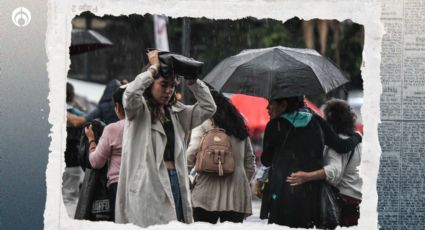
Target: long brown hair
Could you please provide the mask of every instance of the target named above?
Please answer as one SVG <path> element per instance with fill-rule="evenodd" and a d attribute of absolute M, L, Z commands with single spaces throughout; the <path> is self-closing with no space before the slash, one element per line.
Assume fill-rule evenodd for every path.
<path fill-rule="evenodd" d="M 224 96 L 223 94 L 218 92 L 210 86 L 209 86 L 211 94 L 217 106 L 217 109 L 215 113 L 212 118 L 215 125 L 225 130 L 227 134 L 234 136 L 240 140 L 245 140 L 248 136 L 248 129 L 246 125 L 243 117 L 233 104 L 230 103 L 229 99 Z"/>

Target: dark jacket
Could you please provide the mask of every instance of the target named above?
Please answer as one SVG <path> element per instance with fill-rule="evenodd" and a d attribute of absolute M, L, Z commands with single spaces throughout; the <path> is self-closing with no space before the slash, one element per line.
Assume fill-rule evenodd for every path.
<path fill-rule="evenodd" d="M 87 122 L 90 122 L 97 118 L 104 122 L 105 124 L 109 124 L 118 121 L 118 117 L 116 116 L 114 108 L 113 95 L 118 88 L 120 87 L 120 82 L 115 79 L 110 81 L 107 85 L 99 102 L 96 108 L 85 117 Z"/>
<path fill-rule="evenodd" d="M 325 144 L 333 148 L 342 153 L 351 150 L 362 139 L 358 135 L 347 140 L 341 139 L 327 124 L 323 119 L 316 115 L 305 112 L 290 114 L 285 114 L 278 118 L 270 120 L 266 127 L 263 146 L 263 152 L 261 159 L 263 165 L 270 166 L 268 191 L 265 191 L 264 197 L 262 205 L 268 205 L 269 217 L 269 222 L 292 227 L 298 227 L 311 228 L 320 223 L 320 197 L 321 181 L 313 181 L 305 183 L 299 186 L 292 187 L 286 182 L 286 178 L 293 172 L 302 171 L 313 171 L 323 168 L 323 150 Z"/>
<path fill-rule="evenodd" d="M 273 119 L 267 124 L 265 132 L 263 151 L 261 158 L 263 165 L 272 167 L 269 176 L 269 187 L 268 196 L 270 204 L 269 215 L 269 223 L 273 223 L 293 227 L 303 227 L 307 228 L 312 227 L 319 221 L 320 182 L 309 182 L 296 187 L 292 187 L 286 182 L 286 178 L 293 172 L 300 171 L 313 171 L 322 168 L 323 164 L 323 159 L 324 139 L 318 121 L 312 116 L 301 126 L 295 128 L 295 124 L 283 117 Z"/>

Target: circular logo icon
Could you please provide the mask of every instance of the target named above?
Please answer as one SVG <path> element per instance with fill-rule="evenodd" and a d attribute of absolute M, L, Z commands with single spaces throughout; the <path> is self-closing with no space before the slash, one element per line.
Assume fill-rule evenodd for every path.
<path fill-rule="evenodd" d="M 15 9 L 12 14 L 12 20 L 16 26 L 20 27 L 24 27 L 28 25 L 30 23 L 31 19 L 31 14 L 29 10 L 23 7 L 19 7 Z"/>

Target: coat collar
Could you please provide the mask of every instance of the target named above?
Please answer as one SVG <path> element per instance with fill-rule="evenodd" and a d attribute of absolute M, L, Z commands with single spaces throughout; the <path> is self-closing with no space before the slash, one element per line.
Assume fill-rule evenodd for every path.
<path fill-rule="evenodd" d="M 152 129 L 157 131 L 163 135 L 164 136 L 166 136 L 163 126 L 159 120 L 156 121 L 156 122 L 151 125 L 151 127 Z"/>
<path fill-rule="evenodd" d="M 170 111 L 171 119 L 175 130 L 177 128 L 175 124 L 176 124 L 177 120 L 175 118 L 174 112 L 175 113 L 181 112 L 184 108 L 180 102 L 178 102 L 173 106 L 171 108 L 171 113 Z M 163 126 L 160 121 L 156 121 L 156 122 L 152 124 L 151 128 L 157 131 L 163 135 L 166 136 Z"/>
<path fill-rule="evenodd" d="M 173 125 L 175 135 L 174 136 L 175 140 L 174 151 L 174 158 L 176 162 L 178 158 L 182 153 L 182 151 L 180 151 L 182 148 L 182 144 L 184 140 L 182 140 L 180 135 L 179 134 L 180 132 L 178 131 L 182 130 L 182 128 L 179 122 L 175 113 L 171 113 L 171 118 Z"/>

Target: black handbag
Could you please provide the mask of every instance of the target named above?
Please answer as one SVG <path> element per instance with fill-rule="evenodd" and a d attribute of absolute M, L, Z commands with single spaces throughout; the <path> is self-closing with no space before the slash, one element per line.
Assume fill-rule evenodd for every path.
<path fill-rule="evenodd" d="M 81 219 L 95 221 L 112 221 L 112 212 L 115 210 L 111 210 L 111 206 L 108 192 L 107 183 L 106 172 L 104 172 L 104 168 L 99 170 L 87 168 L 85 172 L 83 183 L 81 188 L 78 202 L 74 219 Z"/>
<path fill-rule="evenodd" d="M 341 199 L 339 195 L 339 190 L 333 186 L 328 183 L 324 181 L 323 183 L 322 181 L 321 194 L 321 216 L 322 224 L 321 222 L 322 227 L 329 228 L 333 229 L 334 228 L 340 224 L 340 220 L 341 210 L 340 205 Z"/>
<path fill-rule="evenodd" d="M 88 159 L 89 153 L 89 144 L 84 133 L 83 132 L 81 139 L 80 151 L 79 155 L 80 159 L 80 163 L 85 172 L 84 179 L 80 191 L 76 210 L 74 218 L 82 220 L 101 221 L 113 221 L 113 215 L 114 210 L 111 210 L 111 205 L 107 185 L 107 164 L 101 169 L 93 169 Z M 91 123 L 95 138 L 97 144 L 105 126 L 105 124 L 99 120 L 95 120 Z"/>
<path fill-rule="evenodd" d="M 321 215 L 322 227 L 334 229 L 337 226 L 341 224 L 340 218 L 341 216 L 341 207 L 342 199 L 338 189 L 327 182 L 323 180 L 321 190 Z M 346 165 L 348 165 L 354 153 L 354 148 L 350 153 L 349 158 Z"/>

